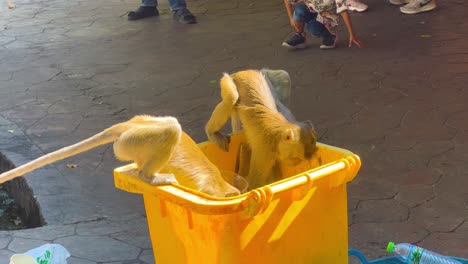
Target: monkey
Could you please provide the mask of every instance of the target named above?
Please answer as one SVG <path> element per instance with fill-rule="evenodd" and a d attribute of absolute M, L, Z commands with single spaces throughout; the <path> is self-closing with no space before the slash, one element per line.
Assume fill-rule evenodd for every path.
<path fill-rule="evenodd" d="M 12 1 L 8 0 L 6 2 L 6 4 L 9 9 L 13 9 L 16 8 L 16 5 L 11 2 Z"/>
<path fill-rule="evenodd" d="M 115 157 L 121 161 L 132 161 L 136 164 L 138 177 L 148 183 L 155 185 L 164 185 L 174 183 L 214 196 L 223 197 L 239 195 L 239 190 L 229 184 L 224 180 L 220 171 L 203 153 L 192 139 L 183 131 L 177 119 L 169 116 L 157 117 L 146 115 L 137 115 L 129 120 L 112 126 L 93 136 L 75 144 L 47 154 L 19 167 L 0 174 L 0 183 L 13 179 L 46 165 L 108 143 L 113 143 Z"/>
<path fill-rule="evenodd" d="M 295 121 L 295 118 L 289 109 L 290 104 L 291 84 L 291 80 L 288 72 L 283 70 L 261 69 L 260 72 L 264 75 L 274 99 L 279 112 L 283 114 L 289 121 Z M 240 175 L 245 175 L 248 173 L 250 160 L 251 156 L 251 152 L 248 145 L 240 142 L 237 156 L 235 172 Z M 241 123 L 235 111 L 233 111 L 231 115 L 231 125 L 233 134 L 239 133 L 241 130 Z"/>
<path fill-rule="evenodd" d="M 275 91 L 270 86 L 272 82 L 268 82 L 265 76 L 266 74 L 256 70 L 244 70 L 231 75 L 224 73 L 220 81 L 221 94 L 222 100 L 215 108 L 205 127 L 205 132 L 209 140 L 215 143 L 222 149 L 227 151 L 229 147 L 229 138 L 220 131 L 229 118 L 239 120 L 243 128 L 248 149 L 250 153 L 250 162 L 246 179 L 249 183 L 249 188 L 256 188 L 280 179 L 280 163 L 293 166 L 304 160 L 310 160 L 317 149 L 316 143 L 317 139 L 314 129 L 307 122 L 298 122 L 287 108 L 281 104 L 286 110 L 284 114 L 279 111 L 277 103 L 281 102 L 280 93 Z M 234 124 L 233 131 L 238 128 L 238 124 Z M 282 100 L 287 99 L 283 96 Z"/>
<path fill-rule="evenodd" d="M 288 72 L 283 70 L 261 69 L 260 72 L 264 75 L 274 99 L 279 112 L 283 114 L 288 120 L 293 121 L 295 120 L 295 118 L 289 109 L 291 89 L 291 81 Z M 237 133 L 241 131 L 241 123 L 235 111 L 233 111 L 231 115 L 231 122 L 232 132 Z"/>

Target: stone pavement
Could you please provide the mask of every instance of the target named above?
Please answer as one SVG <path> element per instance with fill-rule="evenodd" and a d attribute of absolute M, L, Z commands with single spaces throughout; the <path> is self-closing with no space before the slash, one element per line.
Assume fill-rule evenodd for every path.
<path fill-rule="evenodd" d="M 361 49 L 346 49 L 346 31 L 341 27 L 339 47 L 333 51 L 318 50 L 319 40 L 311 39 L 311 49 L 288 53 L 280 44 L 291 32 L 282 1 L 235 0 L 231 1 L 199 0 L 189 1 L 189 7 L 198 17 L 198 25 L 180 25 L 173 22 L 165 0 L 160 3 L 161 17 L 132 22 L 126 21 L 126 12 L 139 6 L 137 0 L 106 1 L 16 0 L 16 10 L 0 9 L 0 151 L 17 166 L 40 155 L 81 140 L 113 124 L 127 119 L 136 114 L 172 115 L 178 118 L 187 132 L 197 141 L 205 141 L 203 127 L 219 97 L 216 82 L 222 72 L 248 68 L 281 68 L 290 72 L 293 82 L 292 109 L 299 119 L 310 119 L 315 123 L 322 142 L 348 149 L 360 155 L 363 166 L 356 180 L 349 185 L 350 247 L 364 251 L 371 259 L 385 255 L 384 247 L 389 240 L 416 243 L 438 252 L 468 258 L 468 114 L 466 85 L 468 81 L 467 22 L 468 9 L 462 0 L 438 0 L 439 8 L 433 12 L 410 16 L 402 14 L 383 0 L 363 0 L 371 6 L 368 12 L 352 15 L 355 30 L 366 46 Z M 33 190 L 48 226 L 35 229 L 0 233 L 0 263 L 6 263 L 12 252 L 23 252 L 48 241 L 62 244 L 73 254 L 70 264 L 120 263 L 153 263 L 142 198 L 113 188 L 112 169 L 122 164 L 114 160 L 111 147 L 107 145 L 28 174 L 25 178 Z M 77 169 L 66 168 L 69 163 L 78 164 Z"/>

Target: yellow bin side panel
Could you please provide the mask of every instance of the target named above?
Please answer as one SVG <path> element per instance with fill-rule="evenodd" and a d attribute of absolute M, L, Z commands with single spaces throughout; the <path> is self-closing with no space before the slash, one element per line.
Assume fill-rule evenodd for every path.
<path fill-rule="evenodd" d="M 161 208 L 160 198 L 145 194 L 145 203 L 152 242 L 156 263 L 202 263 L 207 264 L 226 263 L 294 263 L 347 264 L 348 239 L 347 222 L 346 197 L 346 190 L 344 185 L 329 192 L 323 192 L 318 189 L 306 195 L 303 200 L 291 202 L 287 193 L 283 193 L 278 199 L 272 200 L 267 210 L 251 219 L 243 220 L 240 213 L 225 215 L 203 215 L 195 213 L 190 213 L 187 209 L 171 203 L 165 202 L 165 210 Z M 162 211 L 167 213 L 164 217 Z"/>

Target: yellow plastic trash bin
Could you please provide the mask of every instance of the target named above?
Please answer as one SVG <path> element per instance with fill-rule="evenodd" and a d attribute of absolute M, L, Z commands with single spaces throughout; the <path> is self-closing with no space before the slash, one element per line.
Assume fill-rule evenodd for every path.
<path fill-rule="evenodd" d="M 236 197 L 218 198 L 206 195 L 190 189 L 175 185 L 154 187 L 124 173 L 135 166 L 133 164 L 114 169 L 115 186 L 122 190 L 143 195 L 155 260 L 159 264 L 177 264 L 192 263 L 201 264 L 278 263 L 297 264 L 301 263 L 316 264 L 348 264 L 348 239 L 347 194 L 346 184 L 355 177 L 360 167 L 360 161 L 358 156 L 346 150 L 319 143 L 317 155 L 311 161 L 302 163 L 295 167 L 283 168 L 283 173 L 291 177 L 248 192 Z M 204 152 L 221 170 L 234 171 L 239 144 L 245 139 L 241 134 L 231 137 L 230 152 L 224 152 L 212 143 L 205 142 L 198 145 Z"/>

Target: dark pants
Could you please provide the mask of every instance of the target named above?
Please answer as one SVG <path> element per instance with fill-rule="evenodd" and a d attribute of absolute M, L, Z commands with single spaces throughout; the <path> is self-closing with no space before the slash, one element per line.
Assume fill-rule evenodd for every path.
<path fill-rule="evenodd" d="M 300 22 L 305 23 L 305 27 L 308 32 L 317 37 L 329 37 L 332 35 L 331 34 L 325 26 L 321 23 L 316 20 L 318 14 L 310 11 L 308 7 L 304 4 L 299 4 L 295 6 L 293 16 L 293 20 L 296 22 Z"/>

